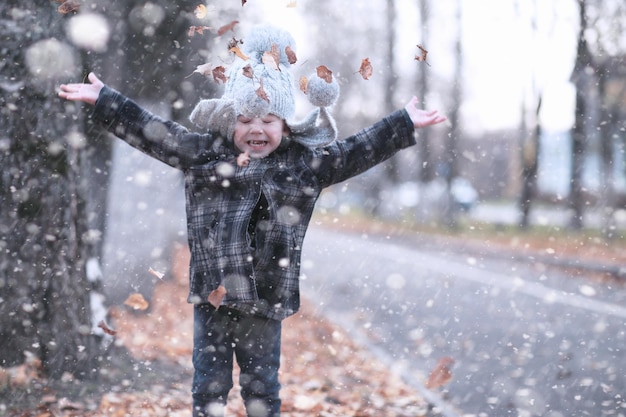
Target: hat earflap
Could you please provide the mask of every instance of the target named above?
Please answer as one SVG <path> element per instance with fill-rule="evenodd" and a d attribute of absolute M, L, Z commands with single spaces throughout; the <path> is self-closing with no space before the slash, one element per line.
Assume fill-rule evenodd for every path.
<path fill-rule="evenodd" d="M 229 140 L 232 140 L 237 119 L 237 113 L 235 109 L 235 104 L 233 100 L 221 98 L 223 99 L 211 99 L 201 100 L 196 106 L 190 115 L 189 120 L 200 128 L 209 131 L 216 131 Z"/>
<path fill-rule="evenodd" d="M 310 102 L 318 108 L 309 113 L 304 120 L 297 122 L 289 122 L 287 123 L 291 131 L 291 136 L 293 140 L 308 147 L 321 147 L 332 143 L 337 137 L 337 130 L 335 122 L 328 108 L 334 104 L 338 98 L 340 90 L 339 86 L 334 77 L 329 81 L 320 77 L 316 74 L 312 74 L 307 80 L 306 89 L 305 93 Z"/>

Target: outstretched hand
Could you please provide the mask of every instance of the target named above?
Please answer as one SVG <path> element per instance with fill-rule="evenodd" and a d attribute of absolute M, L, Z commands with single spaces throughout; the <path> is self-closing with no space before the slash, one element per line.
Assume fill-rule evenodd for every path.
<path fill-rule="evenodd" d="M 88 76 L 89 83 L 78 83 L 64 84 L 60 85 L 61 91 L 58 93 L 59 97 L 69 100 L 76 101 L 82 101 L 89 104 L 94 105 L 104 84 L 92 71 Z"/>
<path fill-rule="evenodd" d="M 406 110 L 410 117 L 413 122 L 415 128 L 421 128 L 443 122 L 447 120 L 446 116 L 440 114 L 438 110 L 434 110 L 428 111 L 417 108 L 418 99 L 414 96 L 405 107 Z"/>

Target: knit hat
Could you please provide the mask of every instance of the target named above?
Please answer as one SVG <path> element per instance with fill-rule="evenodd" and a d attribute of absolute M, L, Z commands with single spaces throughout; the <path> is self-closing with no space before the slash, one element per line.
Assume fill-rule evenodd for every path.
<path fill-rule="evenodd" d="M 200 101 L 191 114 L 189 119 L 200 128 L 219 132 L 231 141 L 238 114 L 248 117 L 262 117 L 268 114 L 273 114 L 284 119 L 291 132 L 290 139 L 309 147 L 323 146 L 335 140 L 337 135 L 335 123 L 327 108 L 335 103 L 339 94 L 339 86 L 334 77 L 329 81 L 321 78 L 316 73 L 309 76 L 305 88 L 308 99 L 317 108 L 301 121 L 295 121 L 295 94 L 296 90 L 290 69 L 295 60 L 295 41 L 287 31 L 270 26 L 259 26 L 254 28 L 244 40 L 241 49 L 227 73 L 227 79 L 222 98 L 204 100 Z"/>

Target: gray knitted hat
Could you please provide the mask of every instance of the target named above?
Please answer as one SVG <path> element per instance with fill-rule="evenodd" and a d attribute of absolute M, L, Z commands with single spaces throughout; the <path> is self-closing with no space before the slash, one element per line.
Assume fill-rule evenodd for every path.
<path fill-rule="evenodd" d="M 269 26 L 259 26 L 254 28 L 244 40 L 241 51 L 248 59 L 237 56 L 227 72 L 227 80 L 222 98 L 201 100 L 190 115 L 190 120 L 200 128 L 219 132 L 232 141 L 235 122 L 238 115 L 249 117 L 262 117 L 268 114 L 273 114 L 285 120 L 291 132 L 290 139 L 309 147 L 318 147 L 323 146 L 335 140 L 337 135 L 335 123 L 327 108 L 335 103 L 339 94 L 339 85 L 334 78 L 329 82 L 315 74 L 307 77 L 306 94 L 310 102 L 317 108 L 301 121 L 293 120 L 295 112 L 295 87 L 290 68 L 295 61 L 295 41 L 287 31 Z"/>

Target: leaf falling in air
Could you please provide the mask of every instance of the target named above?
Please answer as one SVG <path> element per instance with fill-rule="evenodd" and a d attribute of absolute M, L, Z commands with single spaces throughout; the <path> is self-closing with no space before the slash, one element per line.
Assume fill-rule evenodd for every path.
<path fill-rule="evenodd" d="M 299 79 L 299 88 L 305 95 L 307 92 L 307 90 L 308 80 L 306 76 L 301 76 Z"/>
<path fill-rule="evenodd" d="M 286 6 L 288 8 L 294 8 L 298 5 L 297 4 L 296 0 L 291 0 L 293 1 L 289 1 Z"/>
<path fill-rule="evenodd" d="M 57 3 L 63 3 L 58 7 L 57 11 L 61 14 L 65 14 L 64 15 L 72 12 L 76 12 L 79 10 L 80 6 L 81 5 L 79 0 L 75 0 L 59 1 L 57 0 Z"/>
<path fill-rule="evenodd" d="M 249 59 L 249 57 L 248 57 L 244 54 L 243 53 L 238 46 L 236 46 L 231 48 L 230 47 L 229 52 L 235 53 L 234 54 L 245 61 Z"/>
<path fill-rule="evenodd" d="M 229 30 L 234 32 L 234 27 L 240 22 L 236 20 L 234 20 L 229 23 L 220 27 L 217 32 L 217 35 L 220 36 L 229 31 Z"/>
<path fill-rule="evenodd" d="M 194 15 L 199 19 L 204 19 L 207 15 L 207 7 L 203 4 L 199 4 L 194 10 Z"/>
<path fill-rule="evenodd" d="M 212 71 L 213 80 L 218 84 L 220 80 L 223 84 L 227 82 L 228 78 L 225 74 L 226 70 L 225 67 L 221 66 L 216 66 Z"/>
<path fill-rule="evenodd" d="M 188 32 L 188 37 L 193 37 L 196 33 L 202 35 L 204 34 L 204 31 L 208 31 L 213 29 L 212 28 L 207 26 L 190 26 Z"/>
<path fill-rule="evenodd" d="M 212 73 L 212 68 L 211 63 L 206 63 L 197 66 L 193 73 L 198 73 L 204 76 L 208 76 Z"/>
<path fill-rule="evenodd" d="M 135 310 L 146 310 L 149 306 L 149 304 L 140 293 L 132 293 L 124 302 L 124 304 L 134 309 Z"/>
<path fill-rule="evenodd" d="M 316 68 L 317 74 L 317 76 L 321 78 L 327 82 L 327 83 L 331 83 L 332 81 L 332 71 L 324 65 L 321 65 Z"/>
<path fill-rule="evenodd" d="M 427 58 L 428 52 L 422 45 L 418 44 L 417 46 L 420 50 L 421 51 L 421 55 L 417 55 L 415 56 L 415 60 L 424 62 L 429 66 L 431 65 L 427 62 Z"/>
<path fill-rule="evenodd" d="M 98 323 L 98 327 L 102 329 L 104 332 L 105 333 L 109 335 L 113 335 L 113 336 L 117 334 L 117 331 L 114 330 L 109 327 L 104 321 L 105 320 L 102 320 Z"/>
<path fill-rule="evenodd" d="M 242 72 L 243 75 L 248 78 L 253 79 L 254 79 L 254 71 L 250 64 L 247 64 L 247 65 L 243 67 Z"/>
<path fill-rule="evenodd" d="M 271 51 L 264 51 L 262 58 L 262 62 L 269 67 L 275 70 L 280 71 L 278 63 L 280 59 L 280 55 L 278 50 L 278 46 L 276 44 L 272 44 Z"/>
<path fill-rule="evenodd" d="M 242 1 L 241 4 L 242 2 L 242 7 L 246 4 L 247 0 L 242 0 Z"/>
<path fill-rule="evenodd" d="M 288 45 L 287 47 L 286 45 L 285 52 L 287 56 L 288 60 L 288 61 L 291 65 L 295 64 L 297 61 L 297 57 L 295 51 Z"/>
<path fill-rule="evenodd" d="M 364 80 L 368 80 L 372 75 L 373 73 L 373 69 L 370 61 L 369 58 L 364 58 L 361 63 L 361 65 L 358 72 L 359 72 Z"/>
<path fill-rule="evenodd" d="M 164 273 L 154 270 L 152 267 L 149 267 L 148 272 L 153 275 L 162 280 L 164 280 L 163 279 L 165 275 Z"/>
<path fill-rule="evenodd" d="M 441 358 L 431 372 L 425 385 L 426 389 L 435 389 L 443 386 L 447 384 L 452 378 L 452 373 L 451 368 L 455 361 L 450 357 L 446 356 Z"/>
<path fill-rule="evenodd" d="M 256 91 L 256 95 L 269 103 L 270 102 L 269 97 L 265 91 L 263 87 L 263 81 L 264 80 L 260 79 L 260 85 L 258 89 Z"/>

